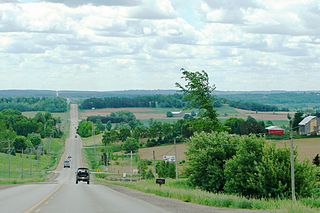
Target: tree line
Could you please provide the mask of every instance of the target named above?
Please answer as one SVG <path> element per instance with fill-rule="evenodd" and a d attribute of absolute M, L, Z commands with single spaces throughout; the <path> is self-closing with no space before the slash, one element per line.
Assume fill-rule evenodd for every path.
<path fill-rule="evenodd" d="M 17 110 L 22 112 L 27 111 L 38 111 L 59 112 L 66 112 L 67 110 L 67 103 L 66 99 L 58 97 L 8 97 L 6 98 L 0 98 L 0 111 L 4 109 L 12 109 Z"/>
<path fill-rule="evenodd" d="M 31 148 L 37 148 L 41 142 L 41 138 L 50 137 L 57 138 L 62 137 L 63 133 L 60 129 L 61 120 L 58 118 L 54 118 L 51 113 L 46 112 L 44 113 L 40 112 L 36 114 L 34 118 L 29 118 L 25 116 L 19 111 L 10 109 L 0 111 L 0 152 L 7 152 L 8 148 L 13 148 L 13 152 L 21 152 L 22 149 Z"/>
<path fill-rule="evenodd" d="M 133 107 L 168 108 L 183 108 L 188 107 L 188 102 L 182 94 L 175 94 L 173 95 L 153 95 L 143 96 L 121 97 L 93 98 L 85 99 L 80 105 L 80 109 L 89 109 L 96 108 L 94 109 L 105 108 L 120 108 Z M 234 101 L 223 98 L 215 98 L 213 105 L 215 108 L 220 107 L 224 104 L 228 104 L 233 107 L 241 109 L 257 111 L 288 111 L 288 108 L 280 108 L 276 106 L 252 102 Z M 193 107 L 198 108 L 198 105 Z"/>

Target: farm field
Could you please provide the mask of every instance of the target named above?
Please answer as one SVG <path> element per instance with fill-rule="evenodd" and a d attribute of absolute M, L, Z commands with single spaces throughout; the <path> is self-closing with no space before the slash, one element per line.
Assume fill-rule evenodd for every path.
<path fill-rule="evenodd" d="M 316 154 L 320 154 L 320 138 L 307 138 L 303 139 L 296 139 L 294 140 L 294 144 L 297 149 L 298 153 L 298 159 L 302 161 L 304 160 L 308 160 L 312 161 Z M 173 145 L 164 145 L 166 146 L 162 146 L 146 148 L 139 149 L 139 155 L 141 159 L 145 159 L 152 160 L 152 153 L 154 149 L 156 157 L 157 160 L 161 160 L 163 155 L 173 155 L 174 152 Z M 177 151 L 178 159 L 179 161 L 184 160 L 186 160 L 186 156 L 185 152 L 187 151 L 187 145 L 185 144 L 177 144 Z M 285 146 L 289 147 L 290 144 L 288 140 L 283 140 L 285 141 L 275 141 L 276 146 L 279 147 L 285 147 Z"/>
<path fill-rule="evenodd" d="M 167 108 L 104 108 L 106 109 L 84 110 L 80 111 L 80 119 L 85 119 L 90 116 L 98 115 L 103 116 L 107 115 L 113 112 L 124 110 L 125 111 L 129 111 L 135 114 L 136 118 L 142 121 L 142 123 L 147 124 L 151 118 L 163 122 L 175 122 L 183 117 L 176 117 L 170 118 L 166 117 L 166 112 L 171 111 L 180 111 L 183 109 Z M 260 112 L 256 113 L 255 111 L 243 110 L 234 108 L 227 105 L 223 105 L 222 107 L 217 108 L 217 112 L 219 116 L 218 118 L 222 121 L 232 117 L 241 118 L 245 119 L 249 116 L 253 117 L 258 120 L 263 120 L 265 121 L 270 120 L 276 125 L 282 126 L 283 125 L 287 125 L 288 122 L 287 117 L 288 112 Z M 191 110 L 183 110 L 188 112 Z"/>

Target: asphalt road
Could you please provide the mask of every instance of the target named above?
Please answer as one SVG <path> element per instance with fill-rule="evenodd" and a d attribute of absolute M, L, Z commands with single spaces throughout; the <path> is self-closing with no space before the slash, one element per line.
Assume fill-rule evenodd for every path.
<path fill-rule="evenodd" d="M 46 183 L 19 185 L 2 189 L 0 189 L 0 212 L 13 213 L 30 212 L 67 213 L 72 213 L 111 212 L 137 212 L 141 213 L 146 212 L 167 212 L 156 206 L 144 201 L 113 190 L 107 187 L 101 185 L 89 184 L 82 182 L 75 184 L 75 172 L 77 168 L 83 166 L 83 162 L 81 154 L 81 138 L 75 138 L 76 132 L 76 128 L 78 124 L 78 114 L 77 105 L 72 104 L 70 112 L 70 136 L 66 142 L 65 152 L 57 168 L 55 177 L 50 182 Z M 72 158 L 71 163 L 71 168 L 63 168 L 63 161 L 69 154 Z"/>

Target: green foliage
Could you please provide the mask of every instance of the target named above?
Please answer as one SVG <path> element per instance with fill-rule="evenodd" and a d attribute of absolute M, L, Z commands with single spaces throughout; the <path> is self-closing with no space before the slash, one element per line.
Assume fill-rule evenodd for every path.
<path fill-rule="evenodd" d="M 223 191 L 224 183 L 225 185 L 224 168 L 225 162 L 229 159 L 235 154 L 236 150 L 237 143 L 238 137 L 231 136 L 226 133 L 213 133 L 209 134 L 201 133 L 199 134 L 195 134 L 188 142 L 189 146 L 188 147 L 187 155 L 189 162 L 189 170 L 191 173 L 189 180 L 193 186 L 197 186 L 202 189 L 207 191 L 218 192 Z"/>
<path fill-rule="evenodd" d="M 176 177 L 175 168 L 175 164 L 171 162 L 159 161 L 161 162 L 157 162 L 156 166 L 156 170 L 158 177 L 163 178 L 174 178 Z"/>
<path fill-rule="evenodd" d="M 229 132 L 232 134 L 246 135 L 251 134 L 256 134 L 265 133 L 265 125 L 263 121 L 258 122 L 253 117 L 249 116 L 246 121 L 241 118 L 230 118 L 225 121 L 225 127 L 226 125 L 229 129 Z"/>
<path fill-rule="evenodd" d="M 95 124 L 96 126 L 97 131 L 99 132 L 103 132 L 105 130 L 105 126 L 103 125 L 102 121 L 98 119 Z"/>
<path fill-rule="evenodd" d="M 240 138 L 239 137 L 238 148 L 236 154 L 233 158 L 226 162 L 225 169 L 225 174 L 226 182 L 224 188 L 226 192 L 231 193 L 238 193 L 244 196 L 258 196 L 260 191 L 256 188 L 259 186 L 258 173 L 257 165 L 262 161 L 264 141 L 263 140 L 252 136 L 250 137 L 245 136 Z"/>
<path fill-rule="evenodd" d="M 53 97 L 55 98 L 49 97 L 10 97 L 6 98 L 0 98 L 0 111 L 6 109 L 10 109 L 22 111 L 39 111 L 58 112 L 63 112 L 67 111 L 67 104 L 66 99 L 58 97 Z"/>
<path fill-rule="evenodd" d="M 81 121 L 79 124 L 77 131 L 78 134 L 82 137 L 87 137 L 92 136 L 93 132 L 93 123 L 89 121 Z"/>
<path fill-rule="evenodd" d="M 297 128 L 299 127 L 299 123 L 303 120 L 304 113 L 301 111 L 297 111 L 299 112 L 296 112 L 293 119 L 292 128 L 297 131 L 298 130 Z"/>
<path fill-rule="evenodd" d="M 126 111 L 116 111 L 118 112 L 113 112 L 109 115 L 103 116 L 89 116 L 87 119 L 87 121 L 90 121 L 95 123 L 100 120 L 103 123 L 109 123 L 107 122 L 116 123 L 128 123 L 132 121 L 136 121 L 136 117 L 135 116 L 132 112 Z"/>
<path fill-rule="evenodd" d="M 189 166 L 188 170 L 190 174 L 189 181 L 194 186 L 207 191 L 232 193 L 247 197 L 266 198 L 286 198 L 290 197 L 290 186 L 291 181 L 290 176 L 290 151 L 286 148 L 276 148 L 274 144 L 267 144 L 263 139 L 252 136 L 242 136 L 230 135 L 226 133 L 200 133 L 193 136 L 189 141 L 189 146 L 187 154 L 189 161 Z M 295 174 L 296 180 L 296 193 L 298 197 L 310 197 L 315 188 L 316 174 L 313 166 L 306 162 L 301 163 L 296 160 L 295 165 L 296 170 Z"/>
<path fill-rule="evenodd" d="M 204 71 L 198 72 L 193 72 L 186 70 L 182 68 L 182 77 L 186 82 L 186 83 L 183 87 L 180 83 L 176 83 L 176 86 L 181 89 L 184 93 L 184 98 L 189 102 L 191 107 L 196 108 L 198 108 L 205 111 L 202 116 L 210 118 L 212 120 L 217 120 L 217 114 L 214 108 L 213 102 L 214 104 L 212 93 L 215 89 L 215 85 L 211 86 L 209 83 L 209 79 L 208 74 Z"/>
<path fill-rule="evenodd" d="M 128 137 L 124 143 L 123 146 L 123 150 L 127 153 L 131 152 L 132 151 L 134 153 L 138 151 L 139 147 L 139 142 L 138 140 L 134 138 Z"/>
<path fill-rule="evenodd" d="M 151 169 L 149 169 L 146 174 L 145 179 L 154 179 L 155 178 L 153 173 Z"/>
<path fill-rule="evenodd" d="M 178 94 L 172 95 L 137 95 L 129 97 L 117 97 L 95 98 L 90 98 L 83 101 L 80 106 L 81 109 L 104 108 L 118 108 L 123 107 L 121 108 L 130 107 L 150 107 L 173 108 L 182 108 L 185 106 L 185 102 L 182 99 L 182 95 Z"/>
<path fill-rule="evenodd" d="M 169 111 L 169 112 L 166 113 L 166 116 L 169 117 L 173 117 L 173 113 Z"/>
<path fill-rule="evenodd" d="M 145 179 L 146 179 L 148 166 L 147 161 L 147 160 L 140 159 L 138 163 L 138 171 L 142 178 Z"/>
<path fill-rule="evenodd" d="M 33 146 L 34 147 L 38 147 L 41 143 L 41 136 L 38 134 L 32 133 L 27 136 L 27 140 L 29 140 Z"/>
<path fill-rule="evenodd" d="M 25 136 L 17 136 L 15 139 L 14 144 L 13 142 L 14 149 L 15 147 L 16 152 L 21 152 L 27 148 L 32 148 L 33 146 L 32 142 L 28 140 Z"/>
<path fill-rule="evenodd" d="M 118 139 L 118 131 L 114 129 L 110 130 L 106 130 L 103 134 L 102 143 L 103 141 L 104 145 L 109 145 L 117 141 Z"/>

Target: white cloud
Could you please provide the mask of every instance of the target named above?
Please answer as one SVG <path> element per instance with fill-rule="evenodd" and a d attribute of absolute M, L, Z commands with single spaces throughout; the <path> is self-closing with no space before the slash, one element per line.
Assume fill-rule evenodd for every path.
<path fill-rule="evenodd" d="M 173 88 L 175 81 L 179 80 L 181 67 L 197 70 L 207 70 L 220 90 L 296 89 L 295 85 L 299 84 L 294 76 L 304 74 L 305 81 L 308 81 L 308 73 L 315 78 L 319 78 L 320 36 L 320 6 L 317 0 L 280 1 L 276 0 L 246 0 L 242 1 L 234 0 L 219 1 L 211 0 L 184 1 L 180 0 L 102 1 L 57 1 L 30 1 L 26 0 L 10 1 L 0 1 L 0 56 L 1 88 L 82 89 L 95 90 Z M 308 84 L 304 84 L 298 88 L 313 89 L 319 88 L 313 80 Z M 288 79 L 295 83 L 285 85 L 283 81 Z M 262 88 L 267 84 L 269 88 Z"/>

